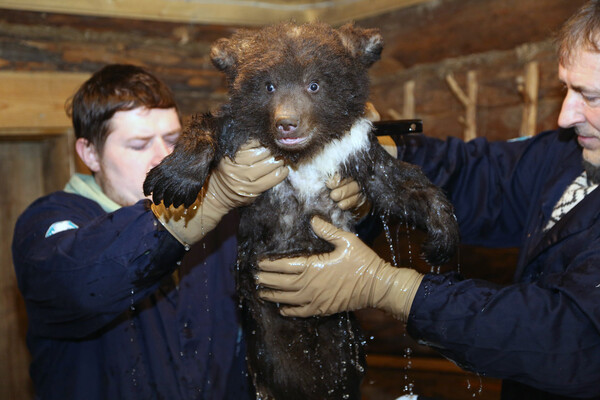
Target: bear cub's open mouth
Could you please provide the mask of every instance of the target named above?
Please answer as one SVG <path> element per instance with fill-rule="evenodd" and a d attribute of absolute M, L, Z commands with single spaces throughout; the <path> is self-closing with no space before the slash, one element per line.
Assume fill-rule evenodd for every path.
<path fill-rule="evenodd" d="M 303 147 L 303 144 L 308 141 L 308 137 L 282 137 L 277 140 L 277 141 L 282 147 L 289 148 Z"/>
<path fill-rule="evenodd" d="M 310 143 L 312 135 L 311 132 L 305 133 L 298 129 L 295 128 L 291 129 L 289 128 L 285 130 L 278 126 L 278 131 L 276 135 L 276 142 L 278 146 L 287 150 L 300 150 L 306 147 Z"/>

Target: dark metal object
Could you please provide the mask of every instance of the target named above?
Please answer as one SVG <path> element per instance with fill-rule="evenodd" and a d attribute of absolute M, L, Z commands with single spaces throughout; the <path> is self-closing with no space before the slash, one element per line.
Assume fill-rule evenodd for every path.
<path fill-rule="evenodd" d="M 394 120 L 378 121 L 373 123 L 375 130 L 375 134 L 378 136 L 383 136 L 403 134 L 418 133 L 423 133 L 423 123 L 421 119 L 402 119 L 400 120 Z"/>

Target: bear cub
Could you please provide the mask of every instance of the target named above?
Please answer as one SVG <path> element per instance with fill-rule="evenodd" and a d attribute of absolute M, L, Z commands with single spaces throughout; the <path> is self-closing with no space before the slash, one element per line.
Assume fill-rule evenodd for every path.
<path fill-rule="evenodd" d="M 284 158 L 290 171 L 286 180 L 263 194 L 251 205 L 240 208 L 237 283 L 242 306 L 243 324 L 248 350 L 248 366 L 259 399 L 360 399 L 360 384 L 366 368 L 361 333 L 351 312 L 324 317 L 288 318 L 280 316 L 276 305 L 257 298 L 254 277 L 257 260 L 267 257 L 276 258 L 330 252 L 333 246 L 314 235 L 309 223 L 313 215 L 320 215 L 342 229 L 351 230 L 356 222 L 352 213 L 340 210 L 330 198 L 326 180 L 336 174 L 356 180 L 370 201 L 374 213 L 392 215 L 426 232 L 428 237 L 422 247 L 425 259 L 434 266 L 446 262 L 454 252 L 458 241 L 458 229 L 452 206 L 441 191 L 427 180 L 419 168 L 392 158 L 378 143 L 371 124 L 364 116 L 369 87 L 368 68 L 379 59 L 383 46 L 382 38 L 377 29 L 362 29 L 349 24 L 338 29 L 319 23 L 299 25 L 288 23 L 264 28 L 258 31 L 242 30 L 230 37 L 218 40 L 211 49 L 211 58 L 215 66 L 226 74 L 230 98 L 218 112 L 195 118 L 180 137 L 173 152 L 149 173 L 144 185 L 145 194 L 152 193 L 154 202 L 188 206 L 193 203 L 210 171 L 226 155 L 233 158 L 238 148 L 250 138 L 255 138 L 275 156 Z"/>

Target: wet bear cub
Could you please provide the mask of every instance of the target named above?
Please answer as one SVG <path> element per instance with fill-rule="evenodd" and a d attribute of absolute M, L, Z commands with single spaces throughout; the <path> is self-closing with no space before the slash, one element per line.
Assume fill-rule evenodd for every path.
<path fill-rule="evenodd" d="M 276 156 L 284 158 L 290 171 L 285 181 L 258 197 L 254 203 L 240 209 L 238 272 L 238 288 L 243 308 L 243 321 L 248 349 L 248 362 L 258 399 L 359 399 L 365 363 L 359 327 L 350 312 L 326 317 L 284 318 L 278 312 L 277 305 L 259 300 L 253 276 L 258 260 L 265 257 L 277 258 L 333 251 L 332 246 L 315 235 L 308 222 L 315 213 L 324 217 L 340 228 L 350 230 L 355 223 L 352 213 L 340 210 L 330 198 L 324 182 L 336 173 L 357 181 L 372 204 L 373 212 L 391 214 L 427 232 L 428 237 L 422 248 L 426 259 L 433 264 L 445 262 L 454 251 L 458 240 L 458 230 L 452 207 L 440 190 L 429 182 L 418 168 L 392 158 L 379 146 L 370 122 L 364 118 L 369 83 L 367 69 L 380 58 L 383 45 L 381 36 L 376 29 L 361 29 L 350 24 L 335 30 L 324 24 L 282 24 L 255 31 L 240 31 L 228 39 L 219 39 L 211 48 L 211 58 L 216 67 L 225 73 L 228 80 L 230 99 L 219 111 L 194 119 L 177 142 L 174 151 L 149 173 L 144 186 L 145 194 L 152 193 L 154 201 L 189 205 L 194 201 L 211 169 L 226 155 L 233 158 L 238 148 L 250 138 L 256 138 Z"/>

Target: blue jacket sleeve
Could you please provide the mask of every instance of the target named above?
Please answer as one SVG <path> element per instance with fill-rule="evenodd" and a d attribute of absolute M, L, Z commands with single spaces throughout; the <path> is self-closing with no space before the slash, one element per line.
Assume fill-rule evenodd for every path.
<path fill-rule="evenodd" d="M 568 273 L 553 274 L 536 282 L 500 286 L 480 280 L 462 280 L 456 274 L 425 275 L 413 304 L 406 331 L 421 343 L 434 348 L 463 368 L 483 375 L 520 382 L 542 390 L 566 396 L 585 397 L 600 396 L 600 314 L 598 314 L 600 274 L 597 267 L 600 262 L 600 253 L 596 249 L 596 254 L 583 262 L 573 265 Z M 592 245 L 598 250 L 600 242 Z"/>
<path fill-rule="evenodd" d="M 547 162 L 544 152 L 530 152 L 532 140 L 509 142 L 488 142 L 483 137 L 467 142 L 451 137 L 444 141 L 422 135 L 404 135 L 397 139 L 399 147 L 399 157 L 403 160 L 420 166 L 431 181 L 442 188 L 455 206 L 461 233 L 461 241 L 466 244 L 493 247 L 516 247 L 520 244 L 528 210 L 521 205 L 530 203 L 532 192 L 531 187 L 533 183 L 529 171 L 540 163 Z"/>
<path fill-rule="evenodd" d="M 468 243 L 487 246 L 519 246 L 522 250 L 520 267 L 523 272 L 518 283 L 506 286 L 473 279 L 464 280 L 456 274 L 426 274 L 415 298 L 407 324 L 407 332 L 421 342 L 435 348 L 464 368 L 482 374 L 520 382 L 544 391 L 566 396 L 589 397 L 600 395 L 600 255 L 600 219 L 595 211 L 579 213 L 582 217 L 571 220 L 570 230 L 543 250 L 524 257 L 538 243 L 529 233 L 542 228 L 540 215 L 548 213 L 569 183 L 581 172 L 580 151 L 573 142 L 562 142 L 555 132 L 546 132 L 524 141 L 488 143 L 482 138 L 466 143 L 453 138 L 443 141 L 421 137 L 405 137 L 402 159 L 421 165 L 430 179 L 444 188 L 455 205 L 463 239 Z M 587 200 L 594 200 L 594 193 Z"/>
<path fill-rule="evenodd" d="M 30 333 L 41 336 L 57 338 L 82 338 L 97 332 L 138 301 L 156 290 L 162 278 L 171 273 L 183 256 L 184 249 L 170 234 L 162 229 L 144 201 L 129 207 L 124 207 L 112 213 L 105 213 L 96 203 L 76 195 L 59 192 L 33 203 L 19 219 L 16 226 L 13 243 L 13 258 L 19 287 L 25 299 L 29 317 Z M 51 234 L 49 227 L 60 221 L 68 221 L 76 227 Z"/>

